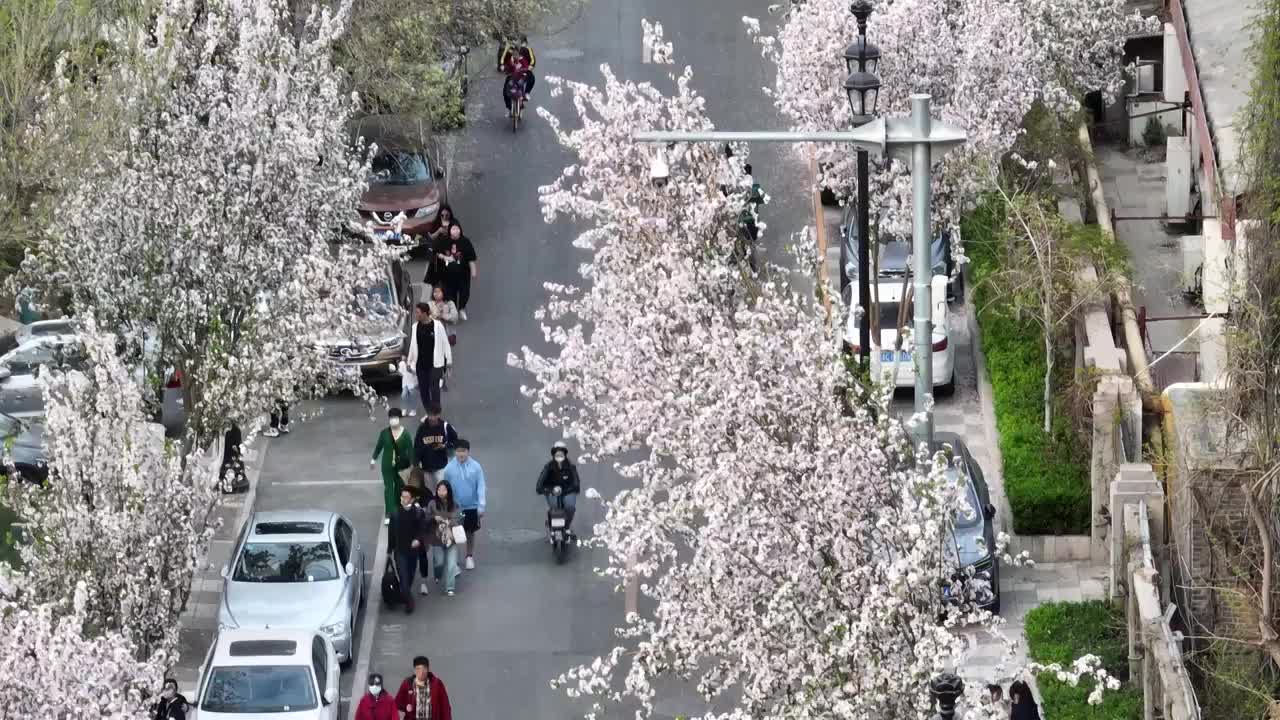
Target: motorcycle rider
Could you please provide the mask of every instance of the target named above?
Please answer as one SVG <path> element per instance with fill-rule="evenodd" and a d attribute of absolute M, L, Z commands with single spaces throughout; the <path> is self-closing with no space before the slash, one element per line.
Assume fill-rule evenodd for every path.
<path fill-rule="evenodd" d="M 536 56 L 528 44 L 528 37 L 522 34 L 517 42 L 513 43 L 508 41 L 503 46 L 499 54 L 498 71 L 507 75 L 507 80 L 503 86 L 504 102 L 508 111 L 511 111 L 511 98 L 510 85 L 517 77 L 522 75 L 524 79 L 524 93 L 527 99 L 535 84 L 536 79 L 532 71 L 536 64 Z"/>
<path fill-rule="evenodd" d="M 580 490 L 580 481 L 576 466 L 569 461 L 567 445 L 562 441 L 556 441 L 551 448 L 551 459 L 543 466 L 538 479 L 536 489 L 537 493 L 544 496 L 549 510 L 555 508 L 557 501 L 552 492 L 555 487 L 560 486 L 566 514 L 566 533 L 573 534 L 570 529 L 576 510 L 576 497 Z"/>

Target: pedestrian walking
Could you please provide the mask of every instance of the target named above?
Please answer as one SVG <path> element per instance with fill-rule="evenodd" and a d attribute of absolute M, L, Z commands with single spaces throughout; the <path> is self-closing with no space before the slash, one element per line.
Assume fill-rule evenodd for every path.
<path fill-rule="evenodd" d="M 383 524 L 388 524 L 398 507 L 398 500 L 400 492 L 408 482 L 412 461 L 413 446 L 409 433 L 402 425 L 402 411 L 398 408 L 389 408 L 387 426 L 379 432 L 370 461 L 370 468 L 381 458 L 381 475 L 384 486 L 384 506 L 386 514 Z"/>
<path fill-rule="evenodd" d="M 443 472 L 450 459 L 450 453 L 455 449 L 458 438 L 457 430 L 441 417 L 441 407 L 437 404 L 430 408 L 427 415 L 420 424 L 415 437 L 415 459 L 424 476 L 429 479 L 423 483 L 424 487 L 432 487 L 444 477 Z"/>
<path fill-rule="evenodd" d="M 433 316 L 444 324 L 450 346 L 456 345 L 456 334 L 459 317 L 459 312 L 453 301 L 446 299 L 443 285 L 436 285 L 432 289 L 430 302 Z"/>
<path fill-rule="evenodd" d="M 410 348 L 406 362 L 407 368 L 412 368 L 419 384 L 423 407 L 428 408 L 441 404 L 441 386 L 446 373 L 452 364 L 452 354 L 444 324 L 432 317 L 430 303 L 423 302 L 417 304 L 415 310 L 415 321 L 410 340 Z"/>
<path fill-rule="evenodd" d="M 429 236 L 430 240 L 427 247 L 428 253 L 428 262 L 423 282 L 429 286 L 437 286 L 443 282 L 443 271 L 448 258 L 437 252 L 437 249 L 443 241 L 448 239 L 451 227 L 458 222 L 453 210 L 450 205 L 446 204 L 441 207 L 439 213 L 440 221 L 437 229 L 431 232 Z"/>
<path fill-rule="evenodd" d="M 438 584 L 443 577 L 446 594 L 451 597 L 455 595 L 456 578 L 459 573 L 457 555 L 459 542 L 465 542 L 465 532 L 462 527 L 462 513 L 455 500 L 451 484 L 446 480 L 441 480 L 435 487 L 434 494 L 425 506 L 432 532 L 428 538 L 431 549 L 431 574 Z M 429 594 L 425 577 L 421 589 L 423 595 Z"/>
<path fill-rule="evenodd" d="M 471 281 L 476 277 L 478 270 L 477 257 L 473 244 L 462 232 L 462 226 L 456 222 L 450 228 L 448 237 L 442 238 L 434 243 L 433 252 L 442 264 L 440 275 L 445 297 L 456 305 L 461 320 L 467 320 L 466 308 L 469 300 L 471 289 Z"/>
<path fill-rule="evenodd" d="M 400 720 L 399 713 L 394 698 L 384 690 L 383 676 L 379 673 L 369 673 L 367 691 L 361 698 L 356 711 L 355 720 Z"/>
<path fill-rule="evenodd" d="M 479 462 L 470 456 L 471 445 L 467 440 L 459 438 L 455 445 L 455 455 L 446 466 L 444 473 L 444 480 L 448 481 L 455 493 L 455 498 L 463 514 L 463 526 L 466 537 L 466 547 L 465 568 L 470 570 L 475 568 L 474 552 L 476 544 L 476 537 L 486 510 L 486 487 L 484 471 Z"/>
<path fill-rule="evenodd" d="M 427 532 L 425 511 L 414 502 L 414 493 L 408 488 L 403 488 L 400 492 L 400 506 L 391 521 L 391 538 L 396 556 L 396 561 L 401 591 L 404 600 L 407 614 L 412 614 L 415 608 L 412 590 L 412 583 L 416 573 L 418 557 L 423 546 L 422 541 Z"/>
<path fill-rule="evenodd" d="M 166 678 L 163 683 L 160 699 L 153 708 L 152 720 L 186 720 L 186 716 L 189 705 L 185 696 L 178 692 L 177 681 L 173 678 Z"/>
<path fill-rule="evenodd" d="M 986 687 L 988 694 L 988 704 L 996 708 L 1002 717 L 1009 717 L 1011 710 L 1011 705 L 1009 701 L 1005 699 L 1002 687 L 998 684 L 988 684 Z"/>
<path fill-rule="evenodd" d="M 268 429 L 264 431 L 264 435 L 268 437 L 277 437 L 282 434 L 287 434 L 290 432 L 289 425 L 289 407 L 285 400 L 277 398 L 270 413 L 270 425 Z"/>
<path fill-rule="evenodd" d="M 1010 701 L 1010 720 L 1041 720 L 1037 705 L 1028 684 L 1020 679 L 1011 683 L 1009 691 Z"/>
<path fill-rule="evenodd" d="M 413 661 L 413 673 L 403 681 L 396 696 L 396 706 L 403 714 L 403 720 L 452 720 L 450 703 L 444 683 L 430 671 L 430 662 L 426 656 L 416 656 Z"/>
<path fill-rule="evenodd" d="M 417 375 L 412 370 L 404 359 L 398 363 L 398 373 L 401 378 L 401 409 L 407 417 L 416 417 L 418 409 L 421 405 Z"/>
<path fill-rule="evenodd" d="M 233 423 L 224 435 L 223 457 L 220 468 L 221 492 L 226 493 L 237 493 L 247 491 L 248 487 L 247 475 L 242 452 L 243 437 L 241 429 L 238 425 Z"/>

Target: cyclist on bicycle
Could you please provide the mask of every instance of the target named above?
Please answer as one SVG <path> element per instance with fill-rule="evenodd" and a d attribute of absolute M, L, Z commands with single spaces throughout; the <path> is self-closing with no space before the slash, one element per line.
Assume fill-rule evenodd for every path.
<path fill-rule="evenodd" d="M 500 52 L 498 70 L 508 76 L 503 88 L 504 102 L 510 112 L 512 99 L 511 84 L 520 78 L 524 79 L 524 93 L 526 98 L 534 87 L 536 79 L 532 70 L 536 65 L 536 56 L 528 44 L 527 36 L 522 34 L 516 43 L 505 42 Z"/>

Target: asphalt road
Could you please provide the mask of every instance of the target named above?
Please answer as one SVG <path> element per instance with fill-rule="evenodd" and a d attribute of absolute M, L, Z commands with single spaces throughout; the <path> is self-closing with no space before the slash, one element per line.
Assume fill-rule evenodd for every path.
<path fill-rule="evenodd" d="M 445 417 L 468 439 L 488 478 L 488 510 L 477 554 L 478 568 L 463 574 L 456 598 L 435 594 L 420 601 L 414 616 L 379 607 L 376 586 L 359 627 L 373 633 L 371 652 L 353 665 L 383 672 L 391 684 L 411 672 L 411 657 L 426 653 L 448 688 L 457 718 L 571 718 L 578 707 L 548 683 L 554 676 L 611 648 L 613 628 L 623 619 L 623 597 L 591 571 L 605 562 L 603 555 L 574 554 L 564 566 L 556 566 L 542 533 L 544 506 L 532 491 L 536 473 L 558 433 L 542 426 L 518 391 L 527 378 L 506 365 L 506 356 L 523 345 L 542 346 L 542 338 L 531 312 L 545 300 L 544 281 L 575 282 L 585 255 L 570 245 L 576 230 L 567 222 L 543 223 L 536 188 L 553 180 L 569 161 L 544 121 L 532 115 L 514 136 L 504 118 L 498 80 L 485 65 L 492 52 L 474 52 L 470 125 L 455 143 L 449 198 L 479 255 L 479 275 L 455 351 L 456 373 L 444 398 Z M 692 64 L 713 118 L 725 130 L 783 126 L 760 88 L 770 82 L 768 66 L 745 36 L 739 19 L 745 14 L 765 17 L 768 1 L 592 0 L 583 15 L 555 36 L 532 38 L 540 60 L 533 105 L 546 107 L 570 126 L 576 125 L 567 98 L 550 98 L 542 81 L 548 74 L 599 84 L 599 65 L 607 62 L 621 78 L 664 83 L 668 68 L 643 63 L 640 18 L 662 22 L 682 64 Z M 383 412 L 373 421 L 364 406 L 349 398 L 335 398 L 301 407 L 292 433 L 272 442 L 259 484 L 257 509 L 325 508 L 343 512 L 353 521 L 373 567 L 383 562 L 377 544 L 382 511 L 380 480 L 367 461 Z M 752 158 L 756 175 L 773 198 L 765 219 L 775 227 L 795 228 L 812 221 L 803 162 L 787 147 L 760 147 Z M 605 467 L 581 467 L 584 485 L 611 497 L 621 481 Z M 583 534 L 603 513 L 583 497 L 575 524 Z M 343 674 L 342 696 L 359 698 L 365 681 L 351 668 Z M 676 699 L 659 708 L 670 716 L 698 709 Z M 421 280 L 422 263 L 413 263 L 414 281 Z"/>

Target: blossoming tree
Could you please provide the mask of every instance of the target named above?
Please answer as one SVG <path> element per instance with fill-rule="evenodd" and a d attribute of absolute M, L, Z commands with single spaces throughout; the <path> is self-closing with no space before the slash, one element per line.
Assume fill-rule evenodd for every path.
<path fill-rule="evenodd" d="M 135 658 L 135 649 L 127 636 L 114 632 L 94 632 L 85 610 L 88 583 L 82 578 L 76 585 L 70 609 L 50 604 L 33 605 L 0 596 L 0 673 L 0 717 L 30 720 L 62 720 L 73 717 L 90 717 L 108 720 L 140 720 L 148 716 L 145 696 L 160 686 L 163 671 L 162 658 L 157 655 L 142 661 Z"/>
<path fill-rule="evenodd" d="M 233 421 L 247 427 L 278 398 L 291 398 L 318 382 L 334 384 L 333 368 L 314 344 L 323 334 L 351 338 L 361 333 L 361 313 L 353 301 L 353 290 L 378 276 L 391 254 L 389 249 L 336 243 L 367 182 L 368 159 L 348 134 L 354 98 L 344 92 L 342 73 L 330 63 L 332 45 L 342 33 L 351 2 L 311 12 L 296 39 L 283 29 L 284 3 L 243 0 L 165 0 L 155 23 L 128 36 L 130 61 L 114 63 L 101 86 L 127 94 L 122 104 L 136 111 L 136 123 L 67 194 L 47 238 L 24 262 L 26 278 L 52 292 L 69 292 L 77 311 L 93 310 L 102 329 L 128 340 L 146 363 L 154 389 L 171 369 L 182 376 L 189 445 L 204 448 Z"/>
<path fill-rule="evenodd" d="M 135 372 L 122 363 L 113 337 L 96 335 L 90 318 L 84 335 L 87 364 L 83 370 L 48 370 L 41 374 L 48 406 L 43 435 L 50 466 L 49 481 L 42 486 L 19 483 L 10 488 L 17 502 L 14 507 L 34 533 L 33 541 L 19 545 L 24 571 L 19 590 L 29 603 L 58 603 L 76 597 L 84 621 L 97 632 L 116 632 L 128 637 L 143 659 L 158 651 L 171 655 L 177 646 L 179 617 L 186 601 L 197 563 L 203 558 L 213 529 L 208 515 L 216 496 L 216 482 L 205 462 L 182 463 L 177 449 L 167 446 L 162 428 L 148 421 Z M 76 590 L 85 578 L 93 578 L 87 588 Z"/>
<path fill-rule="evenodd" d="M 542 192 L 545 217 L 570 216 L 591 226 L 574 243 L 592 256 L 581 272 L 588 287 L 548 286 L 550 301 L 538 313 L 550 351 L 526 347 L 508 359 L 536 380 L 525 392 L 543 421 L 562 428 L 582 444 L 585 458 L 599 460 L 641 450 L 644 458 L 618 466 L 632 485 L 607 502 L 607 517 L 594 533 L 611 560 L 605 574 L 621 583 L 636 579 L 651 611 L 629 615 L 613 651 L 558 678 L 571 696 L 590 696 L 593 716 L 611 702 L 633 703 L 648 717 L 666 680 L 677 677 L 695 683 L 704 699 L 731 707 L 717 718 L 924 718 L 929 677 L 965 658 L 969 641 L 955 630 L 964 621 L 996 633 L 999 620 L 967 604 L 944 604 L 939 581 L 956 569 L 947 548 L 957 513 L 972 511 L 942 456 L 914 453 L 907 431 L 882 406 L 874 419 L 864 404 L 839 402 L 851 390 L 841 364 L 838 339 L 805 286 L 808 267 L 791 274 L 776 266 L 752 273 L 736 250 L 738 217 L 748 199 L 740 164 L 732 166 L 729 192 L 721 192 L 725 159 L 717 146 L 677 145 L 665 149 L 670 179 L 654 184 L 649 172 L 654 147 L 632 142 L 631 132 L 654 129 L 704 130 L 712 128 L 686 68 L 669 97 L 651 85 L 622 82 L 605 66 L 602 89 L 552 78 L 553 93 L 569 90 L 581 127 L 570 130 L 543 113 L 577 161 Z M 671 58 L 659 27 L 645 26 L 657 61 Z M 968 575 L 957 587 L 968 598 L 982 590 L 982 580 Z"/>
<path fill-rule="evenodd" d="M 876 0 L 867 38 L 881 49 L 878 116 L 908 115 L 911 93 L 930 93 L 934 116 L 964 128 L 968 134 L 966 146 L 949 154 L 934 175 L 934 221 L 938 227 L 956 224 L 962 204 L 990 182 L 989 167 L 1015 146 L 1025 116 L 1037 103 L 1056 115 L 1067 116 L 1080 110 L 1079 98 L 1088 91 L 1116 92 L 1122 80 L 1123 48 L 1127 34 L 1157 26 L 1154 20 L 1125 15 L 1125 0 Z M 847 0 L 811 0 L 793 4 L 775 36 L 762 35 L 759 20 L 744 18 L 749 30 L 759 38 L 766 56 L 777 62 L 777 77 L 771 92 L 778 108 L 797 130 L 846 130 L 852 117 L 842 83 L 847 73 L 841 53 L 858 34 Z M 871 212 L 879 217 L 881 231 L 897 236 L 909 236 L 911 187 L 906 164 L 873 163 Z M 846 145 L 819 145 L 818 158 L 825 166 L 822 184 L 847 197 L 855 192 L 855 156 Z"/>

